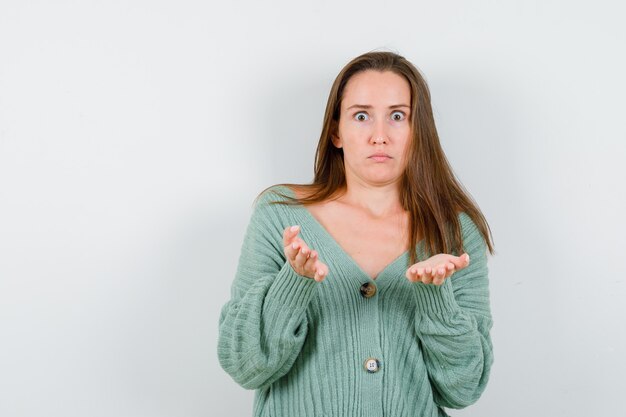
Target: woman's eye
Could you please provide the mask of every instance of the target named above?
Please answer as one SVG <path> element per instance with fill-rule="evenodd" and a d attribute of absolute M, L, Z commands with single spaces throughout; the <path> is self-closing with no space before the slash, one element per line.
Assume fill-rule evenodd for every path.
<path fill-rule="evenodd" d="M 367 116 L 366 113 L 362 112 L 358 112 L 360 113 L 356 113 L 355 116 L 358 121 L 363 121 L 367 120 Z"/>
<path fill-rule="evenodd" d="M 392 119 L 395 121 L 400 121 L 404 120 L 405 116 L 403 112 L 397 111 L 392 113 Z M 399 117 L 395 116 L 398 115 Z"/>

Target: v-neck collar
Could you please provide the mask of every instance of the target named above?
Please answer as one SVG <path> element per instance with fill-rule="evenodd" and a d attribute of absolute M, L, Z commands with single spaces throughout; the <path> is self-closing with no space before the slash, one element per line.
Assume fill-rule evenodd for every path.
<path fill-rule="evenodd" d="M 374 279 L 367 273 L 361 267 L 343 248 L 329 232 L 312 214 L 304 205 L 297 205 L 296 208 L 300 210 L 303 214 L 302 218 L 310 226 L 314 227 L 317 231 L 325 240 L 335 247 L 337 253 L 347 260 L 358 273 L 364 278 L 371 282 L 382 283 L 381 278 L 392 275 L 392 272 L 401 267 L 405 268 L 400 275 L 404 276 L 404 270 L 408 269 L 407 261 L 409 254 L 409 250 L 405 251 L 384 267 L 377 275 Z M 295 197 L 295 193 L 287 186 L 280 186 L 285 190 L 288 195 Z M 418 246 L 424 241 L 418 241 Z"/>

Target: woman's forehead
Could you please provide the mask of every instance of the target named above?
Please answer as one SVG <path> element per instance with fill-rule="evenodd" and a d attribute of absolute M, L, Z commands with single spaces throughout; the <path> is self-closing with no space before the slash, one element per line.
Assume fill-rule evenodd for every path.
<path fill-rule="evenodd" d="M 410 106 L 410 97 L 411 95 L 409 83 L 401 76 L 390 71 L 386 71 L 382 73 L 377 71 L 366 71 L 352 76 L 345 86 L 342 103 L 342 107 L 346 109 L 356 105 L 380 107 L 388 107 L 405 104 Z"/>

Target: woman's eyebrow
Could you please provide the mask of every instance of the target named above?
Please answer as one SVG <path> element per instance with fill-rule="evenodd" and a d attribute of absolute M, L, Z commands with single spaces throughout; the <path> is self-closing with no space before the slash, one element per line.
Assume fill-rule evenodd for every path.
<path fill-rule="evenodd" d="M 370 105 L 369 105 L 355 104 L 345 109 L 348 110 L 352 108 L 361 108 L 370 109 L 374 107 Z M 394 108 L 405 107 L 410 108 L 410 106 L 405 104 L 395 104 L 397 105 L 393 105 L 389 106 L 390 109 Z"/>

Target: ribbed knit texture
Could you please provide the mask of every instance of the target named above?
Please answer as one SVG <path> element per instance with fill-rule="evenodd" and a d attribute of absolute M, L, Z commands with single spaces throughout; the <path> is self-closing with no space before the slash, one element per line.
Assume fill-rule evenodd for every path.
<path fill-rule="evenodd" d="M 408 251 L 392 262 L 373 280 L 361 269 L 304 206 L 268 205 L 268 201 L 282 198 L 266 191 L 257 201 L 245 234 L 235 278 L 231 288 L 231 299 L 222 307 L 219 323 L 218 356 L 221 366 L 243 388 L 256 390 L 252 415 L 258 417 L 447 417 L 444 407 L 459 409 L 475 403 L 486 388 L 493 360 L 486 243 L 468 215 L 460 212 L 464 249 L 470 256 L 470 266 L 455 273 L 440 286 L 409 282 L 405 275 L 409 259 Z M 329 268 L 329 274 L 321 283 L 297 274 L 284 256 L 282 237 L 285 228 L 296 224 L 301 226 L 300 236 Z M 378 292 L 370 298 L 363 297 L 359 289 L 364 282 L 375 283 Z M 369 373 L 363 365 L 369 357 L 380 360 L 379 372 Z M 274 186 L 276 190 L 294 196 L 293 192 L 285 186 Z M 423 259 L 423 240 L 417 246 L 417 254 Z"/>

